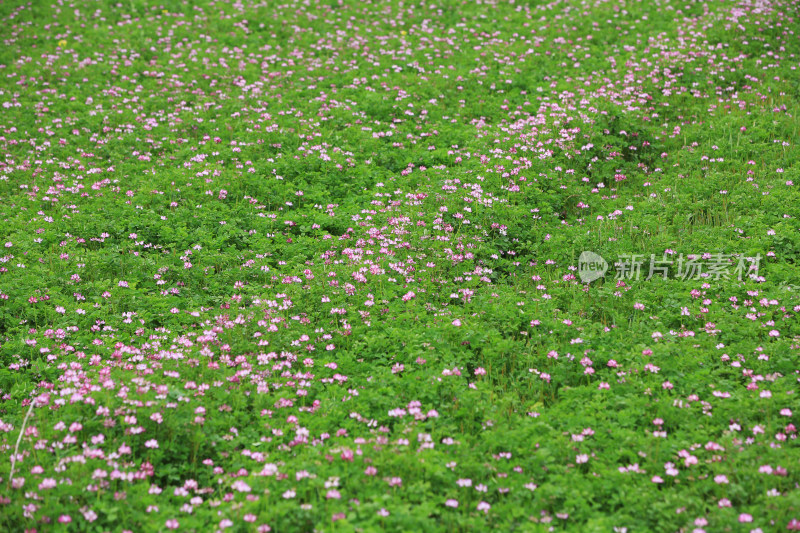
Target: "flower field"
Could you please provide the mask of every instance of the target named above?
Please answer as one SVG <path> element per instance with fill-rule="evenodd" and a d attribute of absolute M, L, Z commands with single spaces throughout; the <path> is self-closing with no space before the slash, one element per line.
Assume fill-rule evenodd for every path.
<path fill-rule="evenodd" d="M 0 4 L 0 521 L 0 531 L 463 532 L 747 532 L 800 531 L 800 148 L 800 4 L 797 0 L 689 1 L 667 0 L 159 0 L 7 0 Z"/>

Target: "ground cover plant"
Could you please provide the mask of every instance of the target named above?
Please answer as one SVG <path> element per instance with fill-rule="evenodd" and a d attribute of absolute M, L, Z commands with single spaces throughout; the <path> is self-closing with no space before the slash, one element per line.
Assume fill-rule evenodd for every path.
<path fill-rule="evenodd" d="M 797 444 L 800 366 L 800 202 L 797 141 L 800 130 L 800 21 L 797 1 L 611 1 L 291 0 L 5 1 L 0 4 L 0 523 L 2 531 L 671 531 L 800 531 L 800 455 Z"/>

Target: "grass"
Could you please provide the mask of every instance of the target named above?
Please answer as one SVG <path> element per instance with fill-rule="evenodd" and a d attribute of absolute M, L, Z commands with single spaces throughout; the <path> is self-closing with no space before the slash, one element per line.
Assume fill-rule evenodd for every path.
<path fill-rule="evenodd" d="M 476 3 L 179 1 L 0 4 L 4 44 L 0 49 L 0 438 L 0 527 L 8 531 L 511 531 L 771 531 L 800 529 L 796 421 L 800 339 L 798 177 L 797 4 L 792 1 L 735 5 L 722 2 Z M 603 276 L 589 282 L 578 259 L 585 250 L 601 255 L 608 267 Z"/>

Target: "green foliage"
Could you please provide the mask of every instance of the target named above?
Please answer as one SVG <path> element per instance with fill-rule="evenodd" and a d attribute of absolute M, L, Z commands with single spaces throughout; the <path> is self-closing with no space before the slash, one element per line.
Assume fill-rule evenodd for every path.
<path fill-rule="evenodd" d="M 84 4 L 0 3 L 5 45 L 0 50 L 0 220 L 0 529 L 7 531 L 553 531 L 767 531 L 800 528 L 797 447 L 800 246 L 797 58 L 796 3 L 561 2 L 247 2 L 104 0 Z M 584 250 L 601 255 L 609 265 L 604 277 L 584 283 L 579 257 Z M 638 274 L 621 265 L 638 253 Z M 715 260 L 726 276 L 707 270 Z"/>

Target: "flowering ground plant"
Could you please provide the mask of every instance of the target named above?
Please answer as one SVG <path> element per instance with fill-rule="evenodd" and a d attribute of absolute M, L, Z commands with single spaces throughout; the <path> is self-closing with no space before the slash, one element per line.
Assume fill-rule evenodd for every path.
<path fill-rule="evenodd" d="M 0 3 L 3 43 L 0 58 L 0 523 L 2 531 L 598 531 L 800 531 L 798 428 L 800 229 L 798 218 L 798 4 L 795 0 L 747 2 L 418 2 L 165 0 L 161 1 Z"/>

